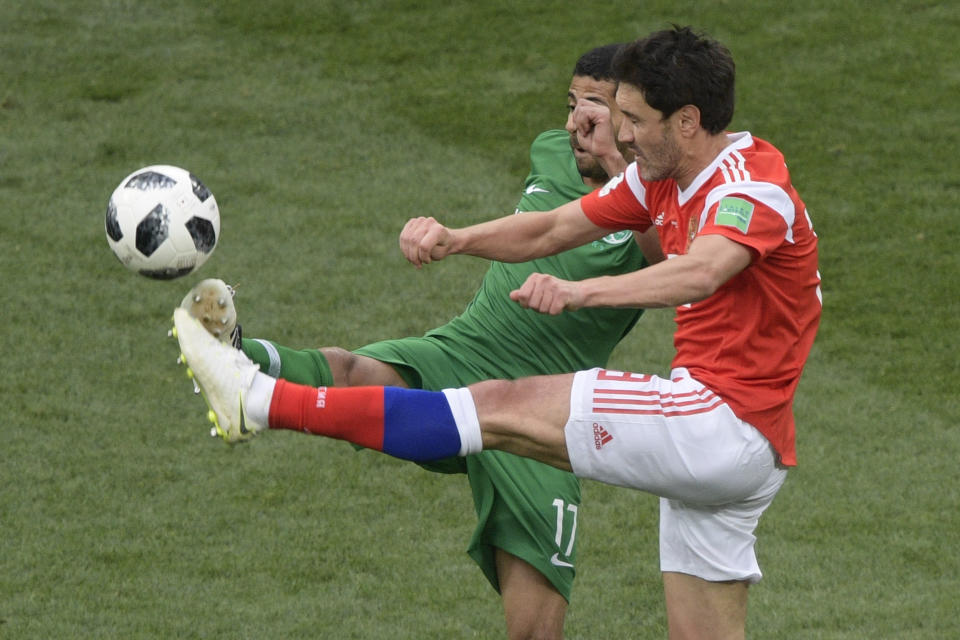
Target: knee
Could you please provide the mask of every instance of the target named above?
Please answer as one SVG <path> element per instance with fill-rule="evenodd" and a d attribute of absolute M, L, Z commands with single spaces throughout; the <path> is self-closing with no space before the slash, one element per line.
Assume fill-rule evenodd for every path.
<path fill-rule="evenodd" d="M 481 382 L 470 386 L 483 436 L 483 447 L 489 449 L 497 449 L 537 460 L 564 470 L 570 471 L 564 429 L 569 417 L 570 376 L 540 376 L 510 381 L 498 380 Z"/>
<path fill-rule="evenodd" d="M 476 403 L 494 409 L 501 409 L 505 412 L 527 414 L 533 409 L 535 415 L 552 420 L 561 419 L 565 422 L 569 412 L 570 391 L 573 379 L 572 373 L 558 375 L 543 375 L 520 378 L 513 380 L 489 380 L 476 383 L 469 386 Z"/>
<path fill-rule="evenodd" d="M 547 620 L 537 615 L 537 618 L 525 622 L 512 628 L 508 629 L 508 640 L 563 640 L 562 622 L 558 624 L 551 620 Z"/>
<path fill-rule="evenodd" d="M 521 612 L 515 612 L 507 617 L 507 636 L 509 640 L 562 640 L 564 635 L 565 606 L 550 607 L 548 603 L 539 603 L 538 608 L 530 607 Z"/>
<path fill-rule="evenodd" d="M 517 382 L 508 380 L 485 380 L 468 386 L 475 403 L 479 405 L 496 405 L 499 403 L 507 402 L 514 392 Z"/>
<path fill-rule="evenodd" d="M 470 385 L 469 390 L 474 402 L 485 436 L 495 439 L 490 443 L 500 442 L 501 438 L 509 439 L 523 438 L 528 434 L 524 433 L 535 418 L 534 414 L 526 409 L 525 403 L 522 402 L 523 394 L 516 381 L 502 380 L 488 380 Z"/>
<path fill-rule="evenodd" d="M 392 365 L 367 356 L 363 356 L 339 347 L 324 347 L 319 350 L 326 359 L 334 381 L 333 386 L 385 386 L 408 387 L 404 379 Z"/>
<path fill-rule="evenodd" d="M 323 347 L 319 349 L 327 361 L 329 367 L 334 380 L 334 386 L 353 386 L 354 384 L 351 379 L 357 363 L 358 356 L 348 350 L 338 347 Z"/>

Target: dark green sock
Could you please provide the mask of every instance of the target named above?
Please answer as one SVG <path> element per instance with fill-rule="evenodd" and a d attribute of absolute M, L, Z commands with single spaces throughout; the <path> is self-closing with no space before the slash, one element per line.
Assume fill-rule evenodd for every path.
<path fill-rule="evenodd" d="M 242 351 L 260 367 L 261 371 L 273 377 L 304 385 L 317 386 L 333 386 L 334 382 L 332 373 L 325 357 L 319 349 L 309 349 L 297 350 L 282 346 L 271 341 L 243 338 L 242 343 Z"/>

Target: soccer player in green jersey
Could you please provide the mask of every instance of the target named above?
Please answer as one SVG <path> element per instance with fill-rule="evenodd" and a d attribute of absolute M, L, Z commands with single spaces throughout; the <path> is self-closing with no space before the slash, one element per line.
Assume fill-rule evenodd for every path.
<path fill-rule="evenodd" d="M 545 273 L 571 280 L 633 272 L 644 265 L 644 252 L 652 260 L 662 259 L 655 236 L 639 238 L 627 230 L 560 254 L 522 264 L 492 263 L 471 303 L 461 315 L 420 337 L 389 340 L 364 346 L 352 352 L 334 347 L 296 351 L 264 340 L 241 339 L 238 346 L 270 376 L 313 386 L 386 385 L 434 390 L 463 386 L 484 380 L 570 372 L 605 365 L 616 344 L 631 330 L 643 311 L 636 309 L 590 309 L 554 316 L 542 315 L 514 304 L 507 295 L 534 273 Z M 479 520 L 467 550 L 502 596 L 509 638 L 558 638 L 563 636 L 563 624 L 576 567 L 576 534 L 581 485 L 572 474 L 532 460 L 497 451 L 485 451 L 481 454 L 423 465 L 435 471 L 467 473 Z M 537 136 L 530 149 L 531 169 L 515 212 L 546 211 L 589 193 L 626 168 L 627 160 L 615 141 L 620 119 L 610 65 L 618 44 L 592 49 L 577 61 L 569 89 L 566 130 L 549 130 Z M 575 117 L 590 121 L 590 153 L 578 137 Z M 187 308 L 209 297 L 200 284 L 183 299 Z"/>

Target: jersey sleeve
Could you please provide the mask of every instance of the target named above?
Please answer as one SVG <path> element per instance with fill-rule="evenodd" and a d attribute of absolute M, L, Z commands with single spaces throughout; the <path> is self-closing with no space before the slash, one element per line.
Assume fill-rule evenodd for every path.
<path fill-rule="evenodd" d="M 606 185 L 581 198 L 581 207 L 588 219 L 594 224 L 603 228 L 622 230 L 629 229 L 644 232 L 652 225 L 646 204 L 646 188 L 637 175 L 636 164 L 630 164 L 624 172 L 613 178 Z"/>
<path fill-rule="evenodd" d="M 701 227 L 699 234 L 713 234 L 720 235 L 752 249 L 758 257 L 762 258 L 781 245 L 785 239 L 790 240 L 789 236 L 796 214 L 794 204 L 786 193 L 778 194 L 776 188 L 771 185 L 762 185 L 760 189 L 746 190 L 742 192 L 729 192 L 718 194 L 713 204 L 707 207 L 705 222 Z"/>

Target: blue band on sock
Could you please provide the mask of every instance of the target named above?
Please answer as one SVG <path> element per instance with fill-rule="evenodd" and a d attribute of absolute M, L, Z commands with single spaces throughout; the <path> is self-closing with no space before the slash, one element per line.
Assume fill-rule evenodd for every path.
<path fill-rule="evenodd" d="M 396 457 L 417 462 L 441 459 L 458 455 L 461 445 L 459 432 L 445 395 L 441 392 L 387 387 L 384 391 L 384 425 L 383 452 Z"/>

